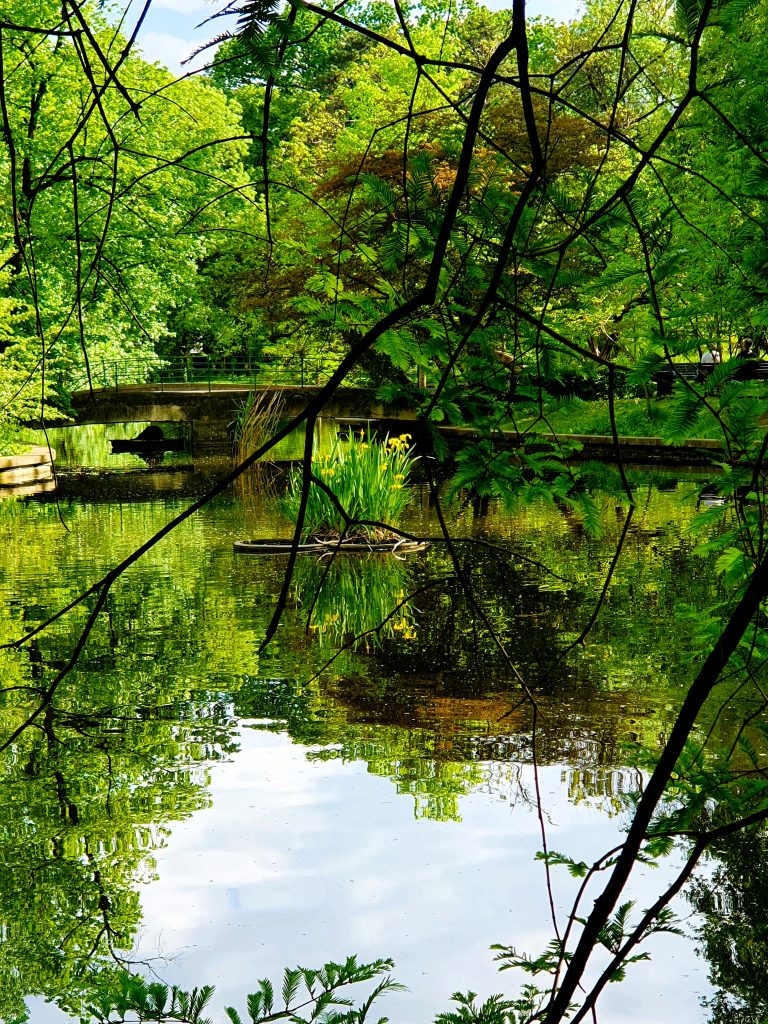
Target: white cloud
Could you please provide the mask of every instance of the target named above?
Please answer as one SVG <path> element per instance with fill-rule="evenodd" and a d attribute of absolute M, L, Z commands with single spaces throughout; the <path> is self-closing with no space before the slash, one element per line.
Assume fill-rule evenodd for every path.
<path fill-rule="evenodd" d="M 138 42 L 145 59 L 151 63 L 157 62 L 165 66 L 175 74 L 180 75 L 187 73 L 191 70 L 198 70 L 210 60 L 211 54 L 206 52 L 199 55 L 188 64 L 181 64 L 206 40 L 194 41 L 167 33 L 150 31 L 141 34 Z"/>
<path fill-rule="evenodd" d="M 205 11 L 209 14 L 215 13 L 216 8 L 207 0 L 153 0 L 153 8 L 158 9 L 167 9 L 182 14 L 195 14 Z"/>

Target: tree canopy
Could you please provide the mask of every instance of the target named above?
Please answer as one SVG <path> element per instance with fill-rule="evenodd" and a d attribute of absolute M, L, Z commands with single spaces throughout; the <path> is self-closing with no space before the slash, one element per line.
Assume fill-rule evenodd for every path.
<path fill-rule="evenodd" d="M 0 210 L 3 416 L 46 419 L 99 361 L 124 360 L 145 368 L 196 352 L 243 357 L 263 367 L 293 351 L 322 360 L 329 378 L 301 412 L 256 446 L 236 468 L 66 604 L 70 655 L 32 685 L 36 708 L 9 703 L 5 749 L 21 750 L 30 773 L 55 779 L 57 812 L 77 827 L 85 805 L 71 796 L 47 714 L 88 644 L 95 645 L 119 576 L 298 427 L 305 432 L 294 541 L 300 538 L 312 487 L 333 491 L 312 473 L 314 426 L 329 397 L 361 366 L 382 399 L 407 396 L 438 462 L 447 454 L 436 426 L 447 421 L 475 428 L 452 465 L 452 492 L 499 500 L 507 509 L 548 502 L 594 533 L 619 512 L 615 554 L 578 636 L 562 636 L 556 664 L 593 634 L 623 555 L 639 496 L 624 467 L 614 404 L 620 394 L 650 395 L 659 370 L 675 377 L 665 429 L 668 440 L 682 441 L 705 423 L 724 445 L 718 501 L 694 521 L 721 584 L 714 604 L 675 610 L 691 667 L 674 723 L 657 756 L 647 758 L 623 843 L 590 866 L 545 849 L 545 870 L 563 866 L 590 887 L 589 911 L 577 903 L 562 923 L 552 908 L 553 941 L 534 957 L 505 946 L 498 958 L 535 978 L 518 999 L 477 1006 L 466 996 L 464 1019 L 579 1024 L 654 932 L 674 929 L 668 906 L 709 848 L 768 819 L 765 779 L 766 730 L 753 722 L 764 710 L 768 565 L 764 519 L 766 434 L 760 389 L 742 378 L 742 343 L 767 349 L 765 5 L 738 0 L 594 1 L 568 26 L 526 17 L 524 0 L 496 13 L 472 4 L 275 4 L 267 0 L 233 0 L 226 9 L 240 18 L 204 79 L 178 81 L 132 54 L 133 42 L 111 26 L 97 5 L 28 0 L 0 7 L 0 170 L 7 184 Z M 443 498 L 429 462 L 425 481 L 439 518 L 452 583 L 467 601 L 476 653 L 493 651 L 537 717 L 536 679 L 497 620 L 515 612 L 476 593 L 471 567 L 442 516 Z M 559 437 L 550 424 L 559 396 L 567 389 L 603 395 L 609 414 L 615 472 L 601 475 L 575 461 L 580 442 Z M 650 908 L 636 912 L 623 895 L 634 869 L 668 853 L 676 843 L 685 852 L 682 869 Z M 299 578 L 294 544 L 263 630 L 263 647 L 271 642 Z M 678 371 L 712 345 L 724 356 L 710 375 L 693 382 Z M 49 616 L 6 642 L 29 650 L 60 616 Z M 89 905 L 86 946 L 100 925 L 101 896 Z M 725 714 L 745 694 L 759 711 Z M 750 973 L 737 961 L 732 972 L 746 992 Z M 501 443 L 504 428 L 518 437 L 513 457 Z M 720 948 L 723 936 L 709 926 L 706 940 Z M 40 718 L 44 739 L 27 732 Z"/>

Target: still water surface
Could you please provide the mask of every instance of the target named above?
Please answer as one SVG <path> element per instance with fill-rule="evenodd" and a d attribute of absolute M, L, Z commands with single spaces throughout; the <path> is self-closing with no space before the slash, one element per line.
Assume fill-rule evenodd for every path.
<path fill-rule="evenodd" d="M 511 991 L 512 973 L 498 974 L 488 947 L 498 941 L 537 954 L 552 938 L 543 868 L 533 857 L 543 844 L 535 793 L 540 792 L 549 847 L 589 861 L 620 841 L 626 815 L 622 795 L 638 787 L 631 744 L 659 749 L 691 669 L 668 624 L 676 601 L 705 602 L 713 586 L 709 566 L 690 554 L 694 541 L 685 533 L 701 484 L 667 479 L 661 490 L 649 484 L 592 641 L 562 662 L 555 655 L 587 622 L 624 516 L 608 505 L 606 538 L 591 540 L 569 516 L 551 508 L 477 515 L 469 505 L 452 510 L 453 532 L 502 547 L 462 546 L 476 598 L 539 700 L 540 725 L 534 737 L 530 708 L 492 640 L 475 622 L 442 545 L 407 561 L 368 557 L 335 565 L 306 627 L 321 566 L 301 561 L 284 622 L 266 653 L 259 649 L 280 585 L 284 561 L 234 555 L 233 539 L 288 533 L 267 497 L 239 492 L 222 497 L 152 550 L 115 585 L 81 660 L 34 728 L 20 735 L 5 766 L 3 915 L 6 939 L 0 958 L 3 1014 L 27 1000 L 33 1023 L 64 1019 L 45 1001 L 82 986 L 83 966 L 109 962 L 109 948 L 172 984 L 216 984 L 215 1006 L 243 1003 L 255 980 L 297 963 L 312 966 L 356 952 L 362 959 L 391 956 L 409 993 L 388 996 L 379 1011 L 405 1024 L 431 1020 L 456 990 Z M 199 464 L 190 472 L 177 464 L 115 479 L 73 478 L 62 481 L 60 514 L 50 501 L 0 506 L 0 598 L 4 606 L 3 640 L 14 638 L 67 603 L 181 509 L 223 467 Z M 602 1024 L 702 1021 L 707 969 L 690 940 L 659 936 L 651 964 L 640 964 L 602 1000 Z M 31 687 L 66 663 L 93 598 L 36 640 L 30 653 L 4 653 L 5 679 Z M 381 633 L 343 651 L 321 675 L 315 675 L 351 636 L 371 627 L 413 590 L 420 593 Z M 645 908 L 676 864 L 640 874 L 631 895 Z M 408 525 L 431 535 L 439 532 L 426 493 L 415 492 Z M 564 919 L 577 883 L 564 871 L 556 873 L 556 911 Z M 29 714 L 30 697 L 23 690 L 7 704 L 5 734 Z"/>

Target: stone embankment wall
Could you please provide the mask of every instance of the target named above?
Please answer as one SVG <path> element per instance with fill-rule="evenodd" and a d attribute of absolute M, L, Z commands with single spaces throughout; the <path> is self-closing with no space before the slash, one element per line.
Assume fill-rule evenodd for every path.
<path fill-rule="evenodd" d="M 53 462 L 55 458 L 55 450 L 46 447 L 34 446 L 22 454 L 14 455 L 0 456 L 0 498 L 5 497 L 30 495 L 55 489 L 55 481 L 53 473 Z"/>

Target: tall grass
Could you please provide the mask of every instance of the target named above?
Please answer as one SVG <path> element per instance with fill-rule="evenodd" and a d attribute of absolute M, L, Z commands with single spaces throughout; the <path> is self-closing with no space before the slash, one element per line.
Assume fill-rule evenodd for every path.
<path fill-rule="evenodd" d="M 234 440 L 233 444 L 236 461 L 241 462 L 252 452 L 271 437 L 284 418 L 284 399 L 277 393 L 255 395 L 252 391 L 238 411 L 237 417 L 233 425 Z M 258 462 L 238 478 L 235 484 L 235 490 L 242 499 L 247 499 L 270 490 L 274 479 L 273 464 L 267 460 Z"/>
<path fill-rule="evenodd" d="M 362 433 L 347 440 L 337 440 L 330 452 L 316 457 L 312 464 L 313 475 L 331 490 L 346 513 L 348 520 L 341 513 L 325 489 L 313 481 L 310 487 L 304 522 L 303 536 L 362 538 L 377 541 L 390 538 L 393 533 L 383 528 L 360 525 L 364 521 L 372 521 L 396 527 L 409 500 L 408 484 L 414 460 L 409 448 L 410 435 L 387 438 L 381 444 Z M 280 501 L 281 512 L 293 523 L 297 522 L 302 490 L 301 472 L 291 474 L 286 494 Z"/>

